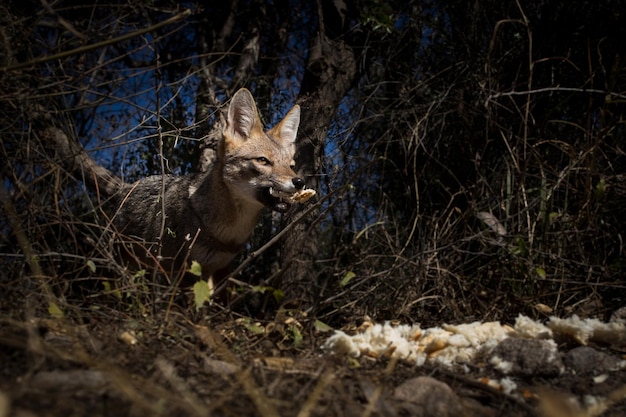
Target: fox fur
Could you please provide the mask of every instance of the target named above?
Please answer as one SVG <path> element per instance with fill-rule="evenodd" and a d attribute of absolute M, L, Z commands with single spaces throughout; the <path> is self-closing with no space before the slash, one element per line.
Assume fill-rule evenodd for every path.
<path fill-rule="evenodd" d="M 176 274 L 187 268 L 192 260 L 200 262 L 203 278 L 209 279 L 228 266 L 250 237 L 264 207 L 280 212 L 286 212 L 291 204 L 290 196 L 304 188 L 305 181 L 294 172 L 295 141 L 300 120 L 300 108 L 296 104 L 279 123 L 270 130 L 264 132 L 253 97 L 247 89 L 241 89 L 231 98 L 216 161 L 207 172 L 182 176 L 162 175 L 150 176 L 129 185 L 96 163 L 78 144 L 64 135 L 54 134 L 55 144 L 62 157 L 76 170 L 82 170 L 88 185 L 116 201 L 118 208 L 113 217 L 113 223 L 120 233 L 142 242 L 150 254 L 144 253 L 148 258 L 160 256 L 159 260 L 165 270 Z"/>

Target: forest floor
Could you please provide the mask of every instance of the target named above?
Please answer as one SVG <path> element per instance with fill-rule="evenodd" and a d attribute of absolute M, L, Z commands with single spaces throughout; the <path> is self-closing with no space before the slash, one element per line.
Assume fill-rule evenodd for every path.
<path fill-rule="evenodd" d="M 421 366 L 388 357 L 350 357 L 328 353 L 320 348 L 332 333 L 317 322 L 295 312 L 279 311 L 272 321 L 261 322 L 227 313 L 190 318 L 188 312 L 171 310 L 165 314 L 145 314 L 140 318 L 102 306 L 92 306 L 60 318 L 50 318 L 49 312 L 25 311 L 19 304 L 23 299 L 2 304 L 0 326 L 0 417 L 61 416 L 439 416 L 540 416 L 553 417 L 576 416 L 626 416 L 626 371 L 603 369 L 603 362 L 610 358 L 613 364 L 624 359 L 624 351 L 614 346 L 592 346 L 596 363 L 579 364 L 578 370 L 569 368 L 557 374 L 514 375 L 515 389 L 507 394 L 497 382 L 503 377 L 484 363 L 472 363 L 463 372 L 432 364 Z M 559 353 L 564 354 L 577 346 L 559 344 Z M 359 323 L 346 323 L 346 332 L 353 331 Z"/>

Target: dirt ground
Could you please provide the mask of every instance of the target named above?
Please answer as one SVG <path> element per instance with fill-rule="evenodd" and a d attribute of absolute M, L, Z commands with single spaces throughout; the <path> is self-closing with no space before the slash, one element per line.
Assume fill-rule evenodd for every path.
<path fill-rule="evenodd" d="M 583 372 L 566 371 L 559 375 L 512 376 L 518 388 L 506 395 L 498 384 L 488 385 L 503 378 L 484 363 L 471 364 L 467 372 L 432 366 L 417 367 L 401 360 L 368 357 L 350 358 L 328 354 L 320 348 L 331 332 L 313 319 L 297 311 L 279 310 L 272 320 L 258 321 L 226 311 L 196 312 L 181 309 L 138 314 L 93 304 L 55 318 L 40 308 L 23 308 L 30 300 L 14 298 L 11 303 L 3 303 L 0 324 L 0 416 L 313 416 L 600 416 L 626 416 L 626 372 L 605 370 L 593 365 Z M 617 360 L 625 359 L 619 347 L 593 346 L 595 350 Z M 565 352 L 574 347 L 563 345 L 558 350 Z M 354 323 L 346 323 L 346 328 L 360 324 L 356 318 Z"/>

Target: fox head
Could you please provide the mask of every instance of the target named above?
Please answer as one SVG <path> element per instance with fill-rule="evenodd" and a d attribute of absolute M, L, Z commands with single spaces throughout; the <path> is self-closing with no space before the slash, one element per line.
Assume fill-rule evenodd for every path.
<path fill-rule="evenodd" d="M 223 163 L 223 179 L 233 194 L 244 201 L 264 206 L 279 212 L 285 212 L 290 208 L 289 197 L 304 187 L 304 180 L 294 172 L 295 141 L 300 120 L 300 107 L 296 104 L 278 125 L 264 132 L 253 97 L 247 89 L 240 89 L 231 99 L 224 131 L 221 151 Z"/>

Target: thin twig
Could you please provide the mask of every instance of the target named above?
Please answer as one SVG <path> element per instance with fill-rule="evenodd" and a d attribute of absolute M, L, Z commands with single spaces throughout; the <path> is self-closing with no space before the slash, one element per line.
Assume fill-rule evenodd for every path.
<path fill-rule="evenodd" d="M 53 60 L 65 58 L 117 43 L 151 32 L 160 28 L 179 21 L 191 15 L 191 10 L 185 9 L 184 11 L 170 18 L 149 27 L 114 38 L 76 48 L 71 50 L 48 56 L 37 58 L 26 62 L 4 67 L 0 67 L 0 71 L 8 72 L 33 66 Z"/>
<path fill-rule="evenodd" d="M 617 93 L 598 89 L 592 89 L 572 87 L 560 87 L 550 87 L 540 88 L 523 91 L 512 91 L 495 93 L 487 97 L 485 104 L 486 105 L 493 100 L 502 97 L 526 95 L 537 94 L 549 92 L 574 92 L 583 93 L 602 94 L 617 99 L 626 99 L 626 94 Z"/>

